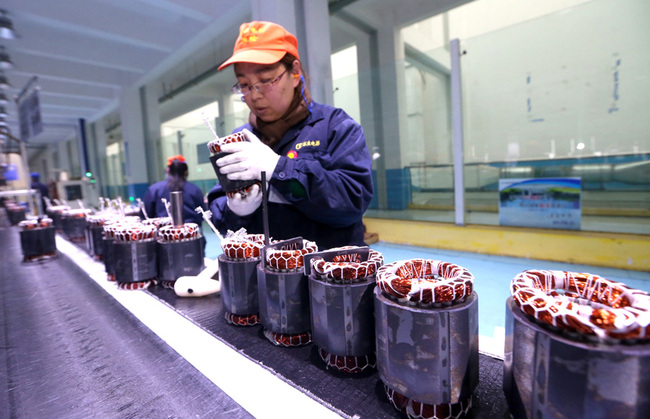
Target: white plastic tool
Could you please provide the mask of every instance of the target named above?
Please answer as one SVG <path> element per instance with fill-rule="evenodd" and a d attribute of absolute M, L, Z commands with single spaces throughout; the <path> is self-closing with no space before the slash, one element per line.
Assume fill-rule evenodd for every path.
<path fill-rule="evenodd" d="M 205 258 L 206 268 L 196 276 L 183 276 L 178 278 L 174 284 L 174 290 L 177 296 L 182 297 L 200 297 L 220 292 L 221 284 L 219 280 L 211 279 L 217 274 L 219 265 L 218 261 Z"/>

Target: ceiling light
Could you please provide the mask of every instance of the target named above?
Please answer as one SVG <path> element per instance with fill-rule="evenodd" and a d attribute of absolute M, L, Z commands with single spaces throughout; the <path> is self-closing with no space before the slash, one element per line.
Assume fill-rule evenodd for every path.
<path fill-rule="evenodd" d="M 9 39 L 15 39 L 16 36 L 11 19 L 7 15 L 6 10 L 0 10 L 1 15 L 0 16 L 0 38 Z"/>
<path fill-rule="evenodd" d="M 0 69 L 9 69 L 13 67 L 13 63 L 11 61 L 10 56 L 6 52 L 4 46 L 0 46 Z"/>
<path fill-rule="evenodd" d="M 9 115 L 8 114 L 4 106 L 0 106 L 0 118 L 5 118 Z"/>
<path fill-rule="evenodd" d="M 8 103 L 9 101 L 7 97 L 4 92 L 0 92 L 0 105 L 4 105 Z"/>
<path fill-rule="evenodd" d="M 4 119 L 0 119 L 0 127 L 7 127 L 8 125 L 8 124 Z"/>
<path fill-rule="evenodd" d="M 4 73 L 5 72 L 0 71 L 0 89 L 6 89 L 10 87 L 12 87 L 11 86 L 7 78 Z"/>

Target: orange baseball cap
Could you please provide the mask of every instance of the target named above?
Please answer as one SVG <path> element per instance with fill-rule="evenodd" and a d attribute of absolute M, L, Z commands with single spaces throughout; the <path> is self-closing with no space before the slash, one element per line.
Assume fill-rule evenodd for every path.
<path fill-rule="evenodd" d="M 172 164 L 174 160 L 178 160 L 179 162 L 184 163 L 186 162 L 185 158 L 181 155 L 179 153 L 179 155 L 168 157 L 167 164 L 167 166 L 170 166 Z"/>
<path fill-rule="evenodd" d="M 298 50 L 298 43 L 296 37 L 281 26 L 275 23 L 263 21 L 254 21 L 242 24 L 234 47 L 232 56 L 217 68 L 220 70 L 232 64 L 240 62 L 247 62 L 259 64 L 272 64 L 281 60 L 287 52 L 299 59 Z"/>

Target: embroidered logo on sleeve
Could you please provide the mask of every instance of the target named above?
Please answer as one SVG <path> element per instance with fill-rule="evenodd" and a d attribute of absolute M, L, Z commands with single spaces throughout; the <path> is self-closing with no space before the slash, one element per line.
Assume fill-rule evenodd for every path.
<path fill-rule="evenodd" d="M 298 142 L 295 146 L 295 149 L 298 150 L 302 148 L 303 147 L 315 147 L 320 145 L 320 140 L 309 140 L 311 141 L 306 141 L 299 143 Z"/>

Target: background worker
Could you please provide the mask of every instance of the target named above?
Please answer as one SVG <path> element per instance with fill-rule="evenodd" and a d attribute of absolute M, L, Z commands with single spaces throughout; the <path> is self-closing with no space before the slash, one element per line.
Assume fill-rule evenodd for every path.
<path fill-rule="evenodd" d="M 45 198 L 49 198 L 49 190 L 48 186 L 40 182 L 40 174 L 37 172 L 33 172 L 30 174 L 31 178 L 31 184 L 29 188 L 34 189 L 39 191 L 41 195 L 41 206 L 42 204 L 41 210 L 38 214 L 45 214 L 46 208 L 46 202 Z"/>
<path fill-rule="evenodd" d="M 231 180 L 261 180 L 261 172 L 266 171 L 269 195 L 268 213 L 271 238 L 278 240 L 300 237 L 316 242 L 321 250 L 344 245 L 364 245 L 364 229 L 362 217 L 373 195 L 371 161 L 362 127 L 342 110 L 312 101 L 298 53 L 298 44 L 295 36 L 279 25 L 269 22 L 253 21 L 242 25 L 231 57 L 220 66 L 219 70 L 232 65 L 237 81 L 232 90 L 240 95 L 250 110 L 249 122 L 234 131 L 242 131 L 249 141 L 222 145 L 221 151 L 232 154 L 216 160 L 221 172 Z M 256 184 L 246 193 L 238 193 L 227 196 L 218 184 L 207 197 L 215 226 L 224 233 L 228 229 L 235 231 L 243 226 L 251 234 L 263 233 L 261 185 Z"/>
<path fill-rule="evenodd" d="M 165 180 L 155 183 L 149 187 L 143 198 L 144 209 L 150 218 L 159 217 L 167 217 L 168 213 L 162 200 L 164 198 L 171 203 L 171 191 L 183 191 L 183 215 L 185 223 L 192 222 L 202 226 L 203 219 L 201 215 L 194 210 L 199 206 L 205 210 L 206 206 L 201 189 L 193 183 L 187 181 L 188 173 L 188 167 L 185 159 L 181 154 L 168 158 L 167 167 L 167 177 Z"/>

